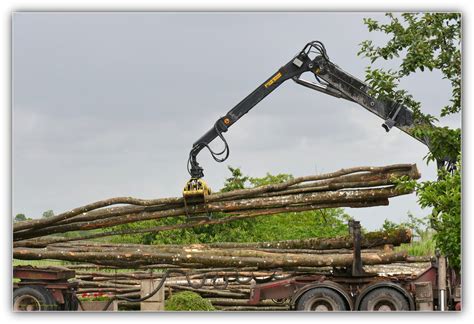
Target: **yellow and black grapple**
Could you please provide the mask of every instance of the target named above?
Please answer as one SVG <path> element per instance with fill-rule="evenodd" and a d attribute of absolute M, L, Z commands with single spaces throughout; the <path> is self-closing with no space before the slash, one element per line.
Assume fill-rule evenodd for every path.
<path fill-rule="evenodd" d="M 197 178 L 191 178 L 185 185 L 183 191 L 183 198 L 186 215 L 188 221 L 202 219 L 211 219 L 212 215 L 208 210 L 204 215 L 200 214 L 196 215 L 197 214 L 190 215 L 189 210 L 189 204 L 193 205 L 206 202 L 206 197 L 211 194 L 211 190 L 208 186 L 204 180 Z"/>
<path fill-rule="evenodd" d="M 185 185 L 183 191 L 183 197 L 186 202 L 204 202 L 206 197 L 211 194 L 211 190 L 208 186 L 205 181 L 201 179 L 191 178 Z"/>

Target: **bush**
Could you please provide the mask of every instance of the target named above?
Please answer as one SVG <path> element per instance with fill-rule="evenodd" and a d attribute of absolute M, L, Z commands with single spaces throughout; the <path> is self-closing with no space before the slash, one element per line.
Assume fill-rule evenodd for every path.
<path fill-rule="evenodd" d="M 198 294 L 193 292 L 186 291 L 173 294 L 170 299 L 166 300 L 165 305 L 165 310 L 170 311 L 214 311 L 215 309 L 209 301 L 203 298 Z"/>

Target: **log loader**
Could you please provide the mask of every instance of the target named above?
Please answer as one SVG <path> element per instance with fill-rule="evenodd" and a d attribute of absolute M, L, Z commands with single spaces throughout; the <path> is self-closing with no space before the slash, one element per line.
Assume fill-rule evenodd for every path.
<path fill-rule="evenodd" d="M 183 194 L 185 201 L 203 201 L 211 191 L 203 179 L 204 171 L 197 161 L 197 156 L 206 147 L 215 161 L 222 162 L 229 157 L 229 146 L 223 135 L 232 126 L 262 100 L 286 81 L 291 79 L 298 84 L 319 92 L 356 103 L 385 121 L 381 125 L 388 133 L 394 126 L 426 145 L 430 147 L 429 139 L 417 135 L 414 131 L 415 126 L 422 123 L 428 127 L 435 127 L 429 122 L 416 120 L 412 111 L 400 103 L 388 98 L 380 98 L 374 95 L 369 86 L 362 81 L 351 75 L 330 61 L 323 43 L 319 41 L 311 41 L 301 51 L 222 117 L 217 120 L 212 128 L 208 131 L 193 144 L 189 156 L 187 166 L 191 178 L 184 187 Z M 454 170 L 454 158 L 448 157 L 437 161 L 438 168 L 445 167 L 449 170 Z M 218 137 L 224 142 L 224 149 L 220 152 L 216 152 L 210 147 L 210 143 Z M 315 82 L 303 79 L 302 75 L 307 72 L 314 75 Z"/>
<path fill-rule="evenodd" d="M 187 166 L 191 178 L 186 184 L 183 191 L 184 202 L 204 202 L 211 191 L 204 181 L 204 171 L 197 161 L 197 156 L 206 147 L 215 161 L 222 162 L 229 157 L 229 146 L 223 134 L 262 100 L 286 81 L 291 79 L 298 84 L 319 92 L 355 103 L 384 120 L 382 126 L 386 132 L 396 127 L 427 146 L 431 150 L 430 139 L 419 135 L 415 130 L 417 126 L 436 127 L 424 118 L 415 118 L 415 113 L 401 103 L 386 97 L 379 96 L 365 83 L 345 71 L 331 61 L 322 42 L 311 41 L 287 63 L 279 69 L 228 112 L 214 123 L 213 127 L 194 143 L 189 154 Z M 307 277 L 276 281 L 253 287 L 249 303 L 254 304 L 269 298 L 291 300 L 290 305 L 293 309 L 304 310 L 396 310 L 431 310 L 460 309 L 460 285 L 455 275 L 447 275 L 444 256 L 439 256 L 434 264 L 419 276 L 402 280 L 390 278 L 384 279 L 363 271 L 360 255 L 360 249 L 354 248 L 354 263 L 347 273 L 331 276 Z M 437 169 L 444 168 L 451 172 L 455 170 L 456 157 L 446 157 L 437 160 Z M 209 144 L 218 137 L 224 142 L 224 149 L 216 153 Z M 315 81 L 309 81 L 301 77 L 306 73 L 313 74 Z"/>

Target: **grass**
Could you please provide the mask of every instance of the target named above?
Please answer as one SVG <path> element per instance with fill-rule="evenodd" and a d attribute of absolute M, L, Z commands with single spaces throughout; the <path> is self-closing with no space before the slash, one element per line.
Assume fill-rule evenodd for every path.
<path fill-rule="evenodd" d="M 27 265 L 44 267 L 49 266 L 64 266 L 66 263 L 64 261 L 56 260 L 23 260 L 13 259 L 12 265 L 15 266 L 23 266 Z"/>
<path fill-rule="evenodd" d="M 401 250 L 407 251 L 409 255 L 416 256 L 434 256 L 435 252 L 435 242 L 433 238 L 433 232 L 430 230 L 425 230 L 417 235 L 411 243 L 407 244 L 403 244 L 395 249 L 395 251 L 403 251 Z"/>

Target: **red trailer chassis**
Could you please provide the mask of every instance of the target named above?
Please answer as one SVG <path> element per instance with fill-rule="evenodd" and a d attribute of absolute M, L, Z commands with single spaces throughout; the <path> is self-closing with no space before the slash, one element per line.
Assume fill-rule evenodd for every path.
<path fill-rule="evenodd" d="M 257 304 L 260 300 L 271 299 L 277 300 L 288 299 L 291 308 L 297 310 L 365 310 L 369 311 L 376 310 L 434 310 L 433 306 L 437 301 L 437 267 L 433 265 L 416 277 L 385 277 L 376 275 L 360 277 L 331 275 L 317 275 L 296 277 L 283 280 L 278 280 L 262 284 L 255 285 L 251 290 L 249 304 Z M 328 290 L 333 291 L 342 298 L 343 303 L 339 304 L 330 297 L 315 298 L 312 302 L 305 304 L 301 302 L 301 297 L 310 292 L 315 293 L 322 291 L 321 296 Z M 387 297 L 376 304 L 367 299 L 369 294 L 383 289 L 385 293 L 387 288 L 397 293 Z M 403 307 L 396 307 L 400 303 Z M 398 297 L 403 298 L 398 301 Z"/>
<path fill-rule="evenodd" d="M 75 271 L 58 267 L 37 268 L 30 266 L 16 266 L 13 271 L 13 277 L 21 280 L 13 284 L 13 311 L 33 311 L 78 310 L 78 301 L 75 293 L 77 289 L 78 282 L 69 282 L 70 279 L 75 277 Z"/>
<path fill-rule="evenodd" d="M 415 310 L 426 311 L 450 309 L 451 310 L 461 310 L 461 294 L 460 285 L 454 273 L 443 265 L 444 258 L 432 259 L 431 266 L 417 276 L 409 275 L 386 276 L 364 272 L 362 262 L 360 244 L 361 235 L 359 222 L 351 221 L 349 227 L 354 240 L 353 261 L 352 267 L 344 269 L 334 269 L 328 274 L 321 274 L 302 276 L 255 285 L 251 290 L 249 304 L 256 304 L 265 299 L 286 300 L 292 310 L 321 311 L 411 311 Z M 440 286 L 442 291 L 446 290 L 446 294 L 440 294 Z M 439 281 L 446 284 L 439 285 Z"/>

